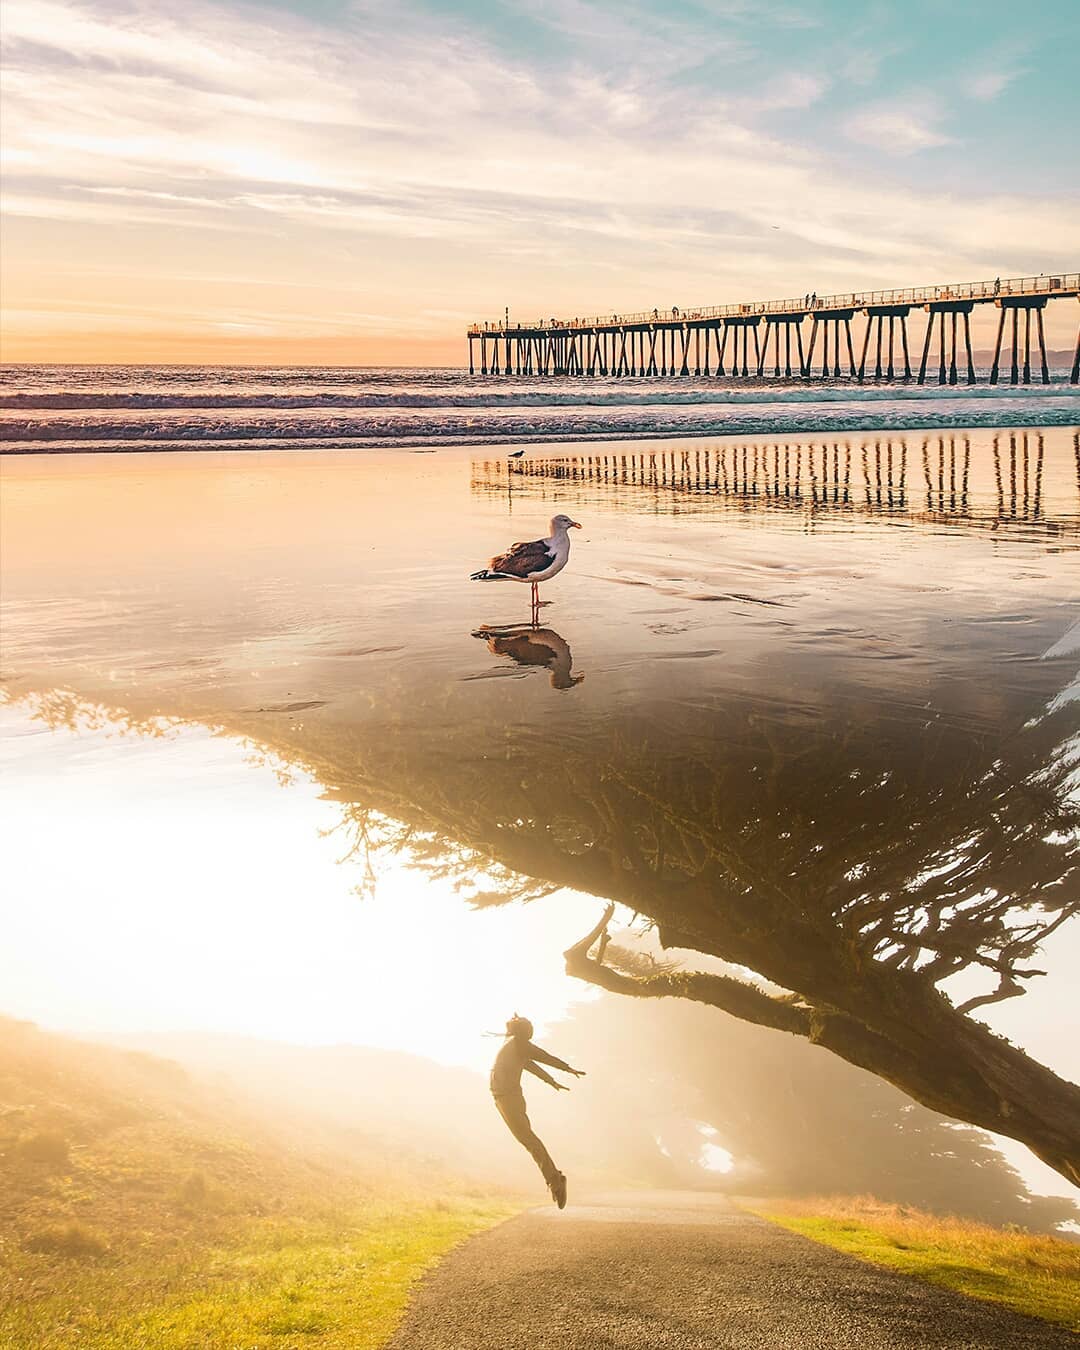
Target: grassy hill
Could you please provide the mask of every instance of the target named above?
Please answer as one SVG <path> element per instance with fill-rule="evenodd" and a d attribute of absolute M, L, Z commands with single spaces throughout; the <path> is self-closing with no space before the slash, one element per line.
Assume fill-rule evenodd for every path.
<path fill-rule="evenodd" d="M 56 1350 L 60 1347 L 207 1347 L 295 1345 L 364 1347 L 378 1345 L 394 1324 L 411 1284 L 423 1269 L 457 1240 L 513 1211 L 512 1198 L 469 1184 L 416 1151 L 391 1152 L 385 1142 L 300 1113 L 269 1113 L 256 1100 L 194 1075 L 168 1058 L 48 1034 L 28 1024 L 0 1018 L 0 1344 L 15 1350 Z"/>

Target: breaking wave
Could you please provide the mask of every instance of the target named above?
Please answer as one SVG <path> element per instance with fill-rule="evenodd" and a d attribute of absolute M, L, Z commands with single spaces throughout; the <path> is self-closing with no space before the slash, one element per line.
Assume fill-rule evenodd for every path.
<path fill-rule="evenodd" d="M 588 439 L 946 428 L 952 426 L 1002 426 L 1067 425 L 1080 421 L 1080 391 L 1064 382 L 1060 371 L 1048 387 L 863 385 L 842 381 L 814 385 L 695 377 L 654 380 L 471 378 L 456 371 L 157 367 L 6 367 L 0 374 L 0 437 L 8 450 L 107 449 L 284 446 L 427 446 Z"/>

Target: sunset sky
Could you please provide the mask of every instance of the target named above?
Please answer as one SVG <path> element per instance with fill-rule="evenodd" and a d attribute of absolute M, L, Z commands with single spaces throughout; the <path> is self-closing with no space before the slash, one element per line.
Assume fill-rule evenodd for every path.
<path fill-rule="evenodd" d="M 460 364 L 466 323 L 510 311 L 519 317 L 717 303 L 802 293 L 1028 274 L 1080 266 L 1080 212 L 1075 171 L 1077 11 L 1074 2 L 853 4 L 812 0 L 704 0 L 683 4 L 593 0 L 383 3 L 114 0 L 4 0 L 3 359 Z M 1078 307 L 1061 302 L 1047 311 L 1050 345 L 1072 346 Z"/>

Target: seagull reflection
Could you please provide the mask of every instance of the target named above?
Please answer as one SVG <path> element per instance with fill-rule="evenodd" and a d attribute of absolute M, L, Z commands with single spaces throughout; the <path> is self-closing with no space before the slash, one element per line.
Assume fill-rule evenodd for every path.
<path fill-rule="evenodd" d="M 489 649 L 495 655 L 510 657 L 517 665 L 543 667 L 549 669 L 551 686 L 556 689 L 569 689 L 584 681 L 585 675 L 572 675 L 572 651 L 563 637 L 551 628 L 522 625 L 492 626 L 484 625 L 473 632 L 473 636 L 486 641 Z"/>

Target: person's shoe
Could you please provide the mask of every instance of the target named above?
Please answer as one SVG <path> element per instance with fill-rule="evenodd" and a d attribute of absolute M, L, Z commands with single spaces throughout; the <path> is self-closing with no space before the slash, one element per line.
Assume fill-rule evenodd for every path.
<path fill-rule="evenodd" d="M 567 1201 L 567 1180 L 565 1175 L 560 1172 L 549 1183 L 549 1188 L 553 1198 L 560 1210 L 565 1208 Z"/>

